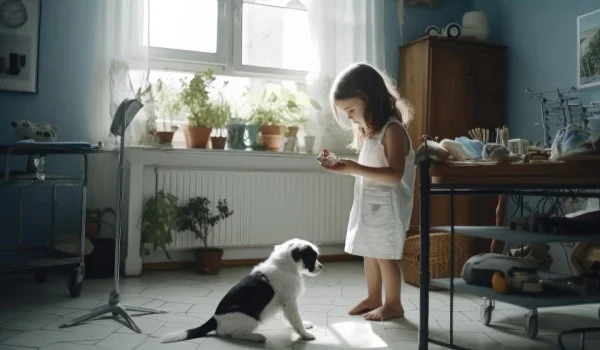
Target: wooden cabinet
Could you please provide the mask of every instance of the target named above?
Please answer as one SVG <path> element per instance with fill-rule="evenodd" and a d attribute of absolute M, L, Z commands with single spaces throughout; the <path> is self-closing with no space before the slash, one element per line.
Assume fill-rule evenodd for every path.
<path fill-rule="evenodd" d="M 415 149 L 421 144 L 420 137 L 425 134 L 442 139 L 468 135 L 468 130 L 479 127 L 493 130 L 504 124 L 506 107 L 505 96 L 505 47 L 454 39 L 440 38 L 423 38 L 400 48 L 399 86 L 402 96 L 414 106 L 414 118 L 408 129 Z M 462 196 L 455 196 L 455 225 L 494 225 L 497 196 Z M 449 197 L 433 196 L 431 200 L 430 225 L 450 225 L 450 205 Z M 418 233 L 419 215 L 419 182 L 417 176 L 413 213 L 411 221 L 411 233 Z"/>

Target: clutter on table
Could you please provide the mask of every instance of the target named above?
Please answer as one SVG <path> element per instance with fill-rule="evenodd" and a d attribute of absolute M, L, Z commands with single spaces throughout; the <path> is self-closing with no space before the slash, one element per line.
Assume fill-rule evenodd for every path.
<path fill-rule="evenodd" d="M 560 276 L 542 272 L 535 259 L 529 259 L 492 253 L 484 253 L 473 256 L 464 264 L 461 274 L 462 280 L 471 285 L 492 288 L 496 293 L 507 294 L 527 294 L 542 296 L 572 295 L 589 296 L 600 295 L 600 262 L 596 261 L 581 276 Z"/>

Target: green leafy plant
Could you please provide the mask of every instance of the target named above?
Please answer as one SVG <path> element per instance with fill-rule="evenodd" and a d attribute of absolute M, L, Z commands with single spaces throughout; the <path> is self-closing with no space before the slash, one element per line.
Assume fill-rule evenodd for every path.
<path fill-rule="evenodd" d="M 207 127 L 220 130 L 218 133 L 220 136 L 223 130 L 227 125 L 232 115 L 231 105 L 229 103 L 226 99 L 222 97 L 219 101 L 210 103 L 209 107 L 207 109 L 207 113 L 209 116 L 207 119 Z"/>
<path fill-rule="evenodd" d="M 250 92 L 246 94 L 250 99 L 253 106 L 250 117 L 251 122 L 262 125 L 276 125 L 299 126 L 304 125 L 308 120 L 307 109 L 311 107 L 321 111 L 320 105 L 314 100 L 309 98 L 307 94 L 301 91 L 293 91 L 280 84 L 267 84 L 260 98 Z"/>
<path fill-rule="evenodd" d="M 181 93 L 181 102 L 189 110 L 190 114 L 188 118 L 192 126 L 197 126 L 210 127 L 211 120 L 211 105 L 209 95 L 209 89 L 214 81 L 215 78 L 211 69 L 200 73 L 196 73 L 190 81 L 182 80 L 182 85 L 183 89 Z"/>
<path fill-rule="evenodd" d="M 115 213 L 112 208 L 108 207 L 103 209 L 90 209 L 86 210 L 86 222 L 93 224 L 98 224 L 98 232 L 101 230 L 102 224 L 106 224 L 114 230 L 115 228 L 113 224 L 109 221 L 104 218 L 108 214 L 112 214 L 114 217 Z"/>
<path fill-rule="evenodd" d="M 254 124 L 272 126 L 281 125 L 282 121 L 282 115 L 280 110 L 267 106 L 261 105 L 253 107 L 249 120 Z"/>
<path fill-rule="evenodd" d="M 188 204 L 179 208 L 179 218 L 178 229 L 181 231 L 190 231 L 194 233 L 196 238 L 200 239 L 203 242 L 204 248 L 208 248 L 208 235 L 214 231 L 214 226 L 220 221 L 227 218 L 234 213 L 230 210 L 225 199 L 219 199 L 217 206 L 217 213 L 213 215 L 210 205 L 211 202 L 205 197 L 195 197 L 189 199 Z"/>
<path fill-rule="evenodd" d="M 293 91 L 283 86 L 281 86 L 280 98 L 285 105 L 284 109 L 285 113 L 285 124 L 289 126 L 301 126 L 308 122 L 307 110 L 310 106 L 320 111 L 321 109 L 320 105 L 314 100 L 310 99 L 308 95 L 301 91 Z"/>
<path fill-rule="evenodd" d="M 178 115 L 181 111 L 183 107 L 182 99 L 173 88 L 165 83 L 159 78 L 157 82 L 153 87 L 153 95 L 155 96 L 155 100 L 156 106 L 164 121 L 167 118 L 172 121 L 174 116 Z M 165 122 L 163 122 L 163 126 L 166 131 L 168 129 Z"/>
<path fill-rule="evenodd" d="M 141 234 L 143 243 L 152 243 L 155 250 L 159 248 L 163 250 L 168 259 L 172 259 L 166 249 L 167 245 L 173 242 L 172 235 L 172 231 L 176 231 L 177 227 L 179 210 L 177 203 L 178 198 L 174 195 L 163 191 L 160 191 L 146 201 L 142 213 L 142 217 Z"/>

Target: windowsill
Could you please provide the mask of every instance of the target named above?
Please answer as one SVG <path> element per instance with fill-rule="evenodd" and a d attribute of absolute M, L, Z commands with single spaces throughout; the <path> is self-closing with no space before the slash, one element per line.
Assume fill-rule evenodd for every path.
<path fill-rule="evenodd" d="M 136 145 L 127 146 L 128 149 L 139 151 L 150 151 L 165 152 L 173 154 L 182 153 L 188 153 L 203 154 L 208 153 L 213 154 L 217 154 L 221 156 L 236 156 L 269 157 L 316 157 L 316 154 L 301 152 L 302 153 L 286 152 L 278 152 L 263 150 L 253 150 L 249 149 L 243 150 L 226 149 L 222 150 L 218 149 L 211 149 L 191 148 L 176 146 L 166 146 Z"/>
<path fill-rule="evenodd" d="M 238 150 L 190 149 L 191 148 L 133 145 L 126 148 L 125 155 L 128 163 L 156 167 L 188 167 L 210 169 L 237 170 L 241 171 L 252 170 L 295 171 L 322 172 L 323 170 L 316 160 L 317 154 L 266 151 Z M 354 159 L 357 155 L 347 155 L 346 156 Z"/>

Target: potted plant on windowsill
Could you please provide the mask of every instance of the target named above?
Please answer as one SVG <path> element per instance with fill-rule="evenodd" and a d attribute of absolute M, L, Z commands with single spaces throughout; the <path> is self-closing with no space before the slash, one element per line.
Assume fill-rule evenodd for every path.
<path fill-rule="evenodd" d="M 314 100 L 310 99 L 308 95 L 301 91 L 293 91 L 283 86 L 280 87 L 278 99 L 283 106 L 285 123 L 287 127 L 286 137 L 296 137 L 300 128 L 304 126 L 308 120 L 307 112 L 310 107 L 320 110 L 321 108 L 319 104 Z"/>
<path fill-rule="evenodd" d="M 171 259 L 166 247 L 173 242 L 172 236 L 172 232 L 178 229 L 179 208 L 177 205 L 178 196 L 162 191 L 160 191 L 145 202 L 142 212 L 141 233 L 145 256 L 149 254 L 149 250 L 145 249 L 144 244 L 149 243 L 153 245 L 154 250 L 162 249 L 169 260 Z"/>
<path fill-rule="evenodd" d="M 217 213 L 213 215 L 210 205 L 210 201 L 205 197 L 195 197 L 189 199 L 188 203 L 179 209 L 179 222 L 178 227 L 180 231 L 189 231 L 193 232 L 196 238 L 202 241 L 203 247 L 195 251 L 196 259 L 196 266 L 198 274 L 206 274 L 213 275 L 218 274 L 220 268 L 223 250 L 219 248 L 208 247 L 208 238 L 209 234 L 214 232 L 214 227 L 218 222 L 231 216 L 234 213 L 229 208 L 225 199 L 219 200 L 217 206 Z"/>
<path fill-rule="evenodd" d="M 179 114 L 182 108 L 182 103 L 180 98 L 173 88 L 164 83 L 160 78 L 153 87 L 153 93 L 156 107 L 163 121 L 162 125 L 163 127 L 161 131 L 157 130 L 156 134 L 159 144 L 164 144 L 168 145 L 172 144 L 174 133 L 180 128 L 176 125 L 173 125 L 173 117 Z M 171 123 L 167 123 L 167 118 Z"/>
<path fill-rule="evenodd" d="M 189 110 L 188 120 L 189 124 L 186 129 L 185 132 L 187 146 L 193 148 L 206 148 L 212 131 L 210 124 L 211 119 L 210 112 L 209 88 L 215 79 L 211 70 L 200 73 L 196 73 L 189 83 L 184 80 L 182 82 L 183 90 L 181 94 L 181 102 Z"/>
<path fill-rule="evenodd" d="M 229 103 L 221 96 L 220 100 L 212 104 L 210 109 L 211 111 L 211 119 L 210 126 L 217 131 L 216 135 L 211 137 L 211 144 L 213 149 L 224 149 L 227 141 L 227 136 L 223 136 L 223 132 L 227 126 L 228 122 L 231 117 L 231 107 Z"/>
<path fill-rule="evenodd" d="M 277 151 L 281 149 L 282 139 L 282 117 L 281 110 L 268 105 L 259 105 L 254 107 L 251 113 L 251 122 L 256 125 L 260 125 L 260 138 L 259 142 L 268 150 L 273 151 Z"/>

